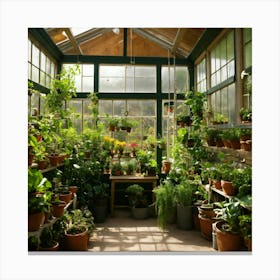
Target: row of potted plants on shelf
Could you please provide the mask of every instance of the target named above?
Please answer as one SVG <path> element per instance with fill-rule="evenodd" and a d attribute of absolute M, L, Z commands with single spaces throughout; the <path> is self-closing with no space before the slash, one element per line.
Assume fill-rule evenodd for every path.
<path fill-rule="evenodd" d="M 93 230 L 95 226 L 93 217 L 91 211 L 86 208 L 82 209 L 74 209 L 66 212 L 57 220 L 53 224 L 49 226 L 43 227 L 41 232 L 39 236 L 34 235 L 29 237 L 28 242 L 28 251 L 56 251 L 60 250 L 67 251 L 85 251 L 88 249 L 89 237 Z"/>
<path fill-rule="evenodd" d="M 225 129 L 207 128 L 205 132 L 205 138 L 208 145 L 209 146 L 213 146 L 230 148 L 235 149 L 241 149 L 247 151 L 251 151 L 252 147 L 252 133 L 251 129 L 247 128 L 231 128 Z"/>

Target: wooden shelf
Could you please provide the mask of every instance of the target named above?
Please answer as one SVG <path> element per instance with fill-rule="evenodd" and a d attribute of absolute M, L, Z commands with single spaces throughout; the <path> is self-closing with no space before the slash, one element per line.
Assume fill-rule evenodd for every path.
<path fill-rule="evenodd" d="M 221 152 L 222 152 L 227 156 L 237 162 L 248 165 L 252 165 L 252 152 L 250 151 L 240 150 L 242 149 L 237 150 L 229 148 L 224 147 L 206 146 L 206 148 L 216 153 Z"/>
<path fill-rule="evenodd" d="M 35 236 L 40 237 L 41 233 L 43 229 L 52 226 L 59 218 L 53 217 L 48 223 L 44 223 L 40 228 L 39 230 L 35 231 L 28 232 L 28 238 L 32 236 Z M 77 201 L 77 196 L 78 195 L 74 194 L 74 198 L 64 207 L 64 211 L 68 209 L 71 204 L 73 204 L 73 207 L 75 210 Z"/>

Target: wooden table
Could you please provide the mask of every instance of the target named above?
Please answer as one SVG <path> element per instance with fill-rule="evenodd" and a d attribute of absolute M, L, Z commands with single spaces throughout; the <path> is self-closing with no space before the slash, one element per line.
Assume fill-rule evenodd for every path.
<path fill-rule="evenodd" d="M 135 183 L 139 184 L 144 183 L 152 183 L 153 190 L 157 185 L 158 176 L 141 176 L 143 175 L 136 176 L 138 175 L 131 176 L 127 175 L 119 176 L 113 176 L 111 175 L 109 179 L 111 180 L 111 194 L 110 207 L 111 215 L 112 217 L 114 213 L 114 209 L 115 191 L 115 184 L 118 183 Z"/>

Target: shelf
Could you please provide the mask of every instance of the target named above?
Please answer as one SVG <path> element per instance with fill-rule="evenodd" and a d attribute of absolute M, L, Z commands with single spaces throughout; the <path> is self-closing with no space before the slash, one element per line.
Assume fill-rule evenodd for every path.
<path fill-rule="evenodd" d="M 32 236 L 35 236 L 39 237 L 43 229 L 52 226 L 59 218 L 53 217 L 48 223 L 44 223 L 40 228 L 39 230 L 35 231 L 28 232 L 28 238 Z M 74 194 L 74 198 L 64 207 L 64 211 L 68 209 L 71 204 L 73 204 L 73 207 L 75 210 L 77 201 L 77 196 L 78 195 Z"/>
<path fill-rule="evenodd" d="M 237 150 L 229 148 L 224 147 L 206 146 L 206 148 L 214 152 L 219 153 L 217 152 L 222 152 L 229 157 L 231 157 L 239 162 L 243 164 L 252 165 L 252 152 L 250 151 L 240 150 L 242 149 Z"/>

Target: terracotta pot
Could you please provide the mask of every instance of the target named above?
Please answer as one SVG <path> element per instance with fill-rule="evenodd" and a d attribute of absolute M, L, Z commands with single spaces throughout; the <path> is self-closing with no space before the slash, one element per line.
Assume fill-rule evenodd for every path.
<path fill-rule="evenodd" d="M 72 251 L 87 251 L 88 237 L 89 239 L 88 232 L 87 230 L 82 233 L 76 234 L 68 234 L 66 231 L 65 236 L 65 241 L 66 249 Z"/>
<path fill-rule="evenodd" d="M 78 187 L 76 186 L 69 186 L 69 189 L 72 194 L 72 200 L 74 197 L 74 193 L 76 193 L 78 189 Z"/>
<path fill-rule="evenodd" d="M 245 246 L 247 247 L 248 251 L 252 251 L 252 239 L 251 238 L 249 239 L 244 239 Z"/>
<path fill-rule="evenodd" d="M 231 143 L 229 140 L 223 140 L 223 143 L 226 148 L 232 148 Z"/>
<path fill-rule="evenodd" d="M 165 161 L 164 160 L 162 168 L 164 173 L 167 174 L 168 174 L 171 168 L 171 162 Z"/>
<path fill-rule="evenodd" d="M 224 145 L 223 141 L 221 140 L 216 140 L 216 146 L 219 147 L 223 147 Z"/>
<path fill-rule="evenodd" d="M 216 214 L 213 209 L 214 208 L 208 208 L 210 209 L 204 208 L 202 207 L 204 206 L 201 206 L 197 207 L 199 215 L 200 215 L 204 217 L 212 219 L 213 218 L 217 215 Z"/>
<path fill-rule="evenodd" d="M 241 249 L 242 245 L 242 238 L 240 234 L 236 233 L 227 232 L 222 230 L 222 225 L 226 222 L 222 221 L 219 221 L 221 222 L 217 222 L 216 227 L 216 232 L 217 246 L 219 251 L 237 251 Z"/>
<path fill-rule="evenodd" d="M 214 140 L 206 140 L 208 146 L 216 146 L 216 141 Z"/>
<path fill-rule="evenodd" d="M 230 196 L 234 196 L 236 193 L 236 191 L 232 184 L 233 183 L 228 181 L 222 180 L 221 179 L 221 183 L 222 189 L 225 194 Z"/>
<path fill-rule="evenodd" d="M 52 155 L 48 156 L 50 163 L 52 166 L 57 166 L 59 163 L 59 156 L 57 155 Z"/>
<path fill-rule="evenodd" d="M 217 189 L 222 189 L 221 182 L 222 181 L 213 180 L 214 187 Z"/>
<path fill-rule="evenodd" d="M 64 201 L 62 201 L 58 204 L 53 204 L 52 207 L 52 215 L 55 217 L 59 218 L 63 216 L 64 212 L 64 207 L 66 206 L 66 202 Z"/>
<path fill-rule="evenodd" d="M 40 170 L 46 169 L 46 168 L 48 164 L 47 160 L 39 160 L 41 161 L 37 161 L 39 171 Z"/>
<path fill-rule="evenodd" d="M 246 143 L 245 150 L 248 151 L 252 151 L 252 140 L 247 140 Z"/>
<path fill-rule="evenodd" d="M 231 146 L 232 148 L 238 150 L 236 149 L 240 149 L 240 140 L 230 140 Z"/>
<path fill-rule="evenodd" d="M 59 243 L 57 241 L 52 247 L 48 247 L 44 248 L 45 247 L 39 247 L 39 251 L 58 251 L 59 247 Z"/>
<path fill-rule="evenodd" d="M 59 195 L 59 200 L 64 201 L 65 201 L 67 205 L 71 200 L 72 198 L 72 193 L 70 190 L 67 194 L 61 193 Z"/>
<path fill-rule="evenodd" d="M 200 228 L 202 237 L 203 237 L 208 240 L 212 240 L 212 224 L 216 222 L 216 220 L 214 220 L 208 217 L 203 216 L 199 214 L 198 216 L 200 223 Z"/>
<path fill-rule="evenodd" d="M 44 212 L 38 212 L 40 213 L 36 213 L 28 214 L 28 231 L 35 231 L 39 230 L 41 225 L 43 225 L 45 217 L 45 216 Z"/>

